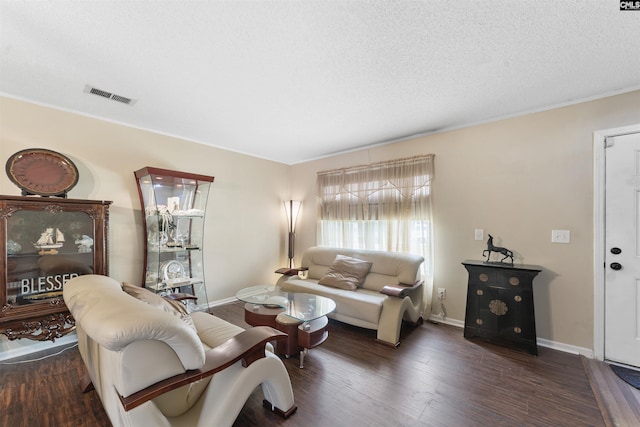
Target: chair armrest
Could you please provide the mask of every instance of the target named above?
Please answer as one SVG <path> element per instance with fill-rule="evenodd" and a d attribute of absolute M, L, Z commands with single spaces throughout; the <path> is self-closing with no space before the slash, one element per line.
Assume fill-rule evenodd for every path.
<path fill-rule="evenodd" d="M 281 340 L 286 338 L 287 334 L 267 326 L 259 326 L 248 329 L 207 351 L 204 366 L 200 369 L 189 370 L 158 382 L 127 397 L 123 397 L 117 392 L 124 409 L 128 411 L 160 395 L 185 385 L 213 375 L 241 360 L 243 367 L 247 367 L 256 361 L 264 357 L 266 343 L 275 340 Z"/>
<path fill-rule="evenodd" d="M 424 281 L 420 280 L 411 285 L 401 283 L 395 286 L 389 285 L 384 286 L 381 290 L 380 293 L 391 296 L 403 298 L 407 296 L 410 292 L 422 286 L 423 282 Z"/>
<path fill-rule="evenodd" d="M 167 298 L 178 301 L 189 300 L 197 300 L 197 298 L 195 295 L 187 293 L 172 293 L 174 294 L 169 294 L 164 297 Z"/>

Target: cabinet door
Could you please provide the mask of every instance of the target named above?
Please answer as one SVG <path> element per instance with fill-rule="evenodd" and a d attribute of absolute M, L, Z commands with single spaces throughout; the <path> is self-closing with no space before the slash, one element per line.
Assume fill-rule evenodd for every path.
<path fill-rule="evenodd" d="M 535 342 L 536 338 L 535 323 L 533 305 L 533 297 L 532 290 L 508 290 L 504 296 L 504 300 L 507 304 L 512 314 L 510 321 L 501 332 L 501 336 L 510 340 L 530 341 Z"/>
<path fill-rule="evenodd" d="M 35 314 L 42 315 L 61 312 L 66 310 L 62 296 L 63 285 L 71 278 L 86 274 L 105 274 L 106 265 L 103 245 L 105 237 L 102 228 L 98 231 L 97 226 L 103 227 L 104 212 L 100 206 L 94 207 L 36 199 L 38 202 L 29 200 L 22 203 L 7 203 L 4 210 L 11 213 L 6 215 L 3 242 L 6 265 L 2 280 L 1 307 L 0 320 L 29 318 Z"/>
<path fill-rule="evenodd" d="M 471 320 L 472 327 L 476 328 L 476 335 L 488 338 L 499 337 L 505 337 L 512 334 L 514 325 L 520 315 L 518 307 L 512 304 L 510 290 L 496 286 L 488 285 L 476 285 L 472 291 L 475 295 L 475 308 L 471 310 L 472 316 Z"/>
<path fill-rule="evenodd" d="M 505 318 L 505 325 L 500 332 L 500 336 L 510 340 L 530 340 L 535 341 L 536 337 L 533 301 L 533 295 L 532 282 L 537 272 L 511 269 L 498 272 L 497 277 L 497 285 L 504 290 L 502 294 L 501 299 L 508 307 L 510 315 Z"/>

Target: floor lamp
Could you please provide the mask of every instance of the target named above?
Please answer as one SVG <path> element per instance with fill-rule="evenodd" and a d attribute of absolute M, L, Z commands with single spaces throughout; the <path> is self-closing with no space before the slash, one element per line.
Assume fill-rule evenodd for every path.
<path fill-rule="evenodd" d="M 298 216 L 300 211 L 301 205 L 301 201 L 288 200 L 290 201 L 284 201 L 285 210 L 287 215 L 288 231 L 288 250 L 289 268 L 293 268 L 294 249 L 295 233 L 295 228 Z"/>

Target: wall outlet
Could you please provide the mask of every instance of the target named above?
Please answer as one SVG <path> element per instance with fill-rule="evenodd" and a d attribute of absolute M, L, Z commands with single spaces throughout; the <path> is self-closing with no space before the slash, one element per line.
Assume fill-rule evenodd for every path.
<path fill-rule="evenodd" d="M 552 230 L 552 234 L 551 241 L 553 243 L 570 243 L 570 231 L 568 230 Z"/>
<path fill-rule="evenodd" d="M 437 291 L 438 298 L 439 300 L 443 300 L 446 299 L 446 289 L 444 288 L 438 288 Z"/>
<path fill-rule="evenodd" d="M 478 241 L 484 240 L 484 230 L 482 229 L 475 229 L 475 240 Z"/>

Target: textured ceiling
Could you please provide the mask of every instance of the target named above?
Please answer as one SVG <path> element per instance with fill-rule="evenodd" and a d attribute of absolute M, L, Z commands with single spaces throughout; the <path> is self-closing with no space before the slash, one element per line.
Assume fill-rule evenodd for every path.
<path fill-rule="evenodd" d="M 0 94 L 289 164 L 424 133 L 435 132 L 593 98 L 640 89 L 640 12 L 619 11 L 619 0 L 295 1 L 1 1 L 0 6 Z M 87 85 L 137 100 L 130 106 L 84 92 Z"/>

